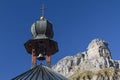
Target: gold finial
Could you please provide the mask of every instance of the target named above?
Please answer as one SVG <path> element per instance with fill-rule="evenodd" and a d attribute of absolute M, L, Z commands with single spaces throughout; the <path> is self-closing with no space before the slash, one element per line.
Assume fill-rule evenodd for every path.
<path fill-rule="evenodd" d="M 45 17 L 43 16 L 40 17 L 41 20 L 45 20 Z"/>

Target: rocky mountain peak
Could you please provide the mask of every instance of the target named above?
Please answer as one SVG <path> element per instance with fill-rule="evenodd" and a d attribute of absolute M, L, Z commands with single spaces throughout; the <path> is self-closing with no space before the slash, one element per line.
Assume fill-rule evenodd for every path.
<path fill-rule="evenodd" d="M 108 43 L 101 39 L 96 39 L 92 40 L 90 44 L 88 46 L 87 50 L 88 58 L 91 59 L 95 58 L 104 57 L 111 59 L 111 53 L 108 47 Z"/>
<path fill-rule="evenodd" d="M 98 39 L 93 39 L 88 46 L 88 49 L 92 48 L 94 46 L 99 46 L 97 47 L 103 46 L 104 47 L 108 46 L 108 43 L 101 39 L 97 38 Z"/>
<path fill-rule="evenodd" d="M 101 74 L 103 75 L 102 76 L 103 76 L 101 79 L 101 77 L 99 79 L 99 74 L 97 77 L 97 73 L 98 75 L 100 70 L 101 71 L 105 72 L 107 68 L 109 74 L 109 69 L 114 72 L 110 74 L 118 73 L 114 71 L 116 70 L 114 69 L 119 69 L 120 67 L 120 61 L 118 60 L 113 60 L 111 56 L 111 53 L 108 47 L 108 43 L 106 41 L 99 39 L 95 39 L 93 40 L 92 40 L 88 46 L 86 51 L 77 53 L 76 55 L 71 56 L 67 56 L 59 61 L 58 62 L 57 64 L 52 67 L 53 69 L 54 70 L 66 77 L 69 78 L 73 79 L 74 78 L 74 80 L 83 80 L 83 78 L 87 75 L 91 75 L 94 79 L 88 79 L 88 77 L 85 79 L 84 80 L 103 80 L 104 77 L 105 76 L 106 78 L 106 75 Z M 111 80 L 120 80 L 120 79 L 114 78 L 114 76 L 110 77 L 114 79 L 110 79 Z M 105 80 L 109 80 L 108 78 L 104 79 Z M 89 71 L 91 73 L 89 74 L 88 74 Z M 75 76 L 78 75 L 76 78 L 75 78 Z M 88 73 L 87 74 L 84 73 L 86 72 Z M 80 74 L 80 77 L 79 75 L 77 74 Z M 82 78 L 81 76 L 82 74 Z M 93 77 L 94 76 L 96 77 Z"/>

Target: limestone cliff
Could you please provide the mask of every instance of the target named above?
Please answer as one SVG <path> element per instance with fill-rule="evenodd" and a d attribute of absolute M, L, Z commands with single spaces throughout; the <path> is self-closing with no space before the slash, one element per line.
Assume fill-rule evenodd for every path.
<path fill-rule="evenodd" d="M 90 44 L 88 46 L 87 50 L 84 52 L 77 53 L 76 55 L 72 56 L 68 56 L 62 59 L 55 65 L 53 67 L 54 70 L 70 79 L 71 80 L 120 80 L 120 61 L 118 60 L 113 60 L 111 54 L 111 53 L 108 47 L 108 43 L 103 40 L 99 39 L 96 39 L 92 40 Z"/>

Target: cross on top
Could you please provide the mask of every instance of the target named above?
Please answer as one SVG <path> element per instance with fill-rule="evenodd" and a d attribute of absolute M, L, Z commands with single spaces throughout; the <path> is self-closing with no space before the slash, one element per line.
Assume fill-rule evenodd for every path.
<path fill-rule="evenodd" d="M 44 12 L 47 8 L 44 7 L 44 5 L 41 6 L 43 7 L 39 10 L 42 10 L 42 16 L 44 16 Z"/>

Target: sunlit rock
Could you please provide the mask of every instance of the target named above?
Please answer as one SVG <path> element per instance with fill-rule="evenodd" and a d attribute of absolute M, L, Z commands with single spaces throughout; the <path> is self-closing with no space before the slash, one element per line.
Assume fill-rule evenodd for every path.
<path fill-rule="evenodd" d="M 57 64 L 52 67 L 54 70 L 70 79 L 71 80 L 120 80 L 120 61 L 118 60 L 113 60 L 111 54 L 111 53 L 108 47 L 108 43 L 103 40 L 99 39 L 95 39 L 93 40 L 92 40 L 88 46 L 86 51 L 75 54 L 77 55 L 71 56 L 67 56 L 59 61 L 58 62 Z"/>

